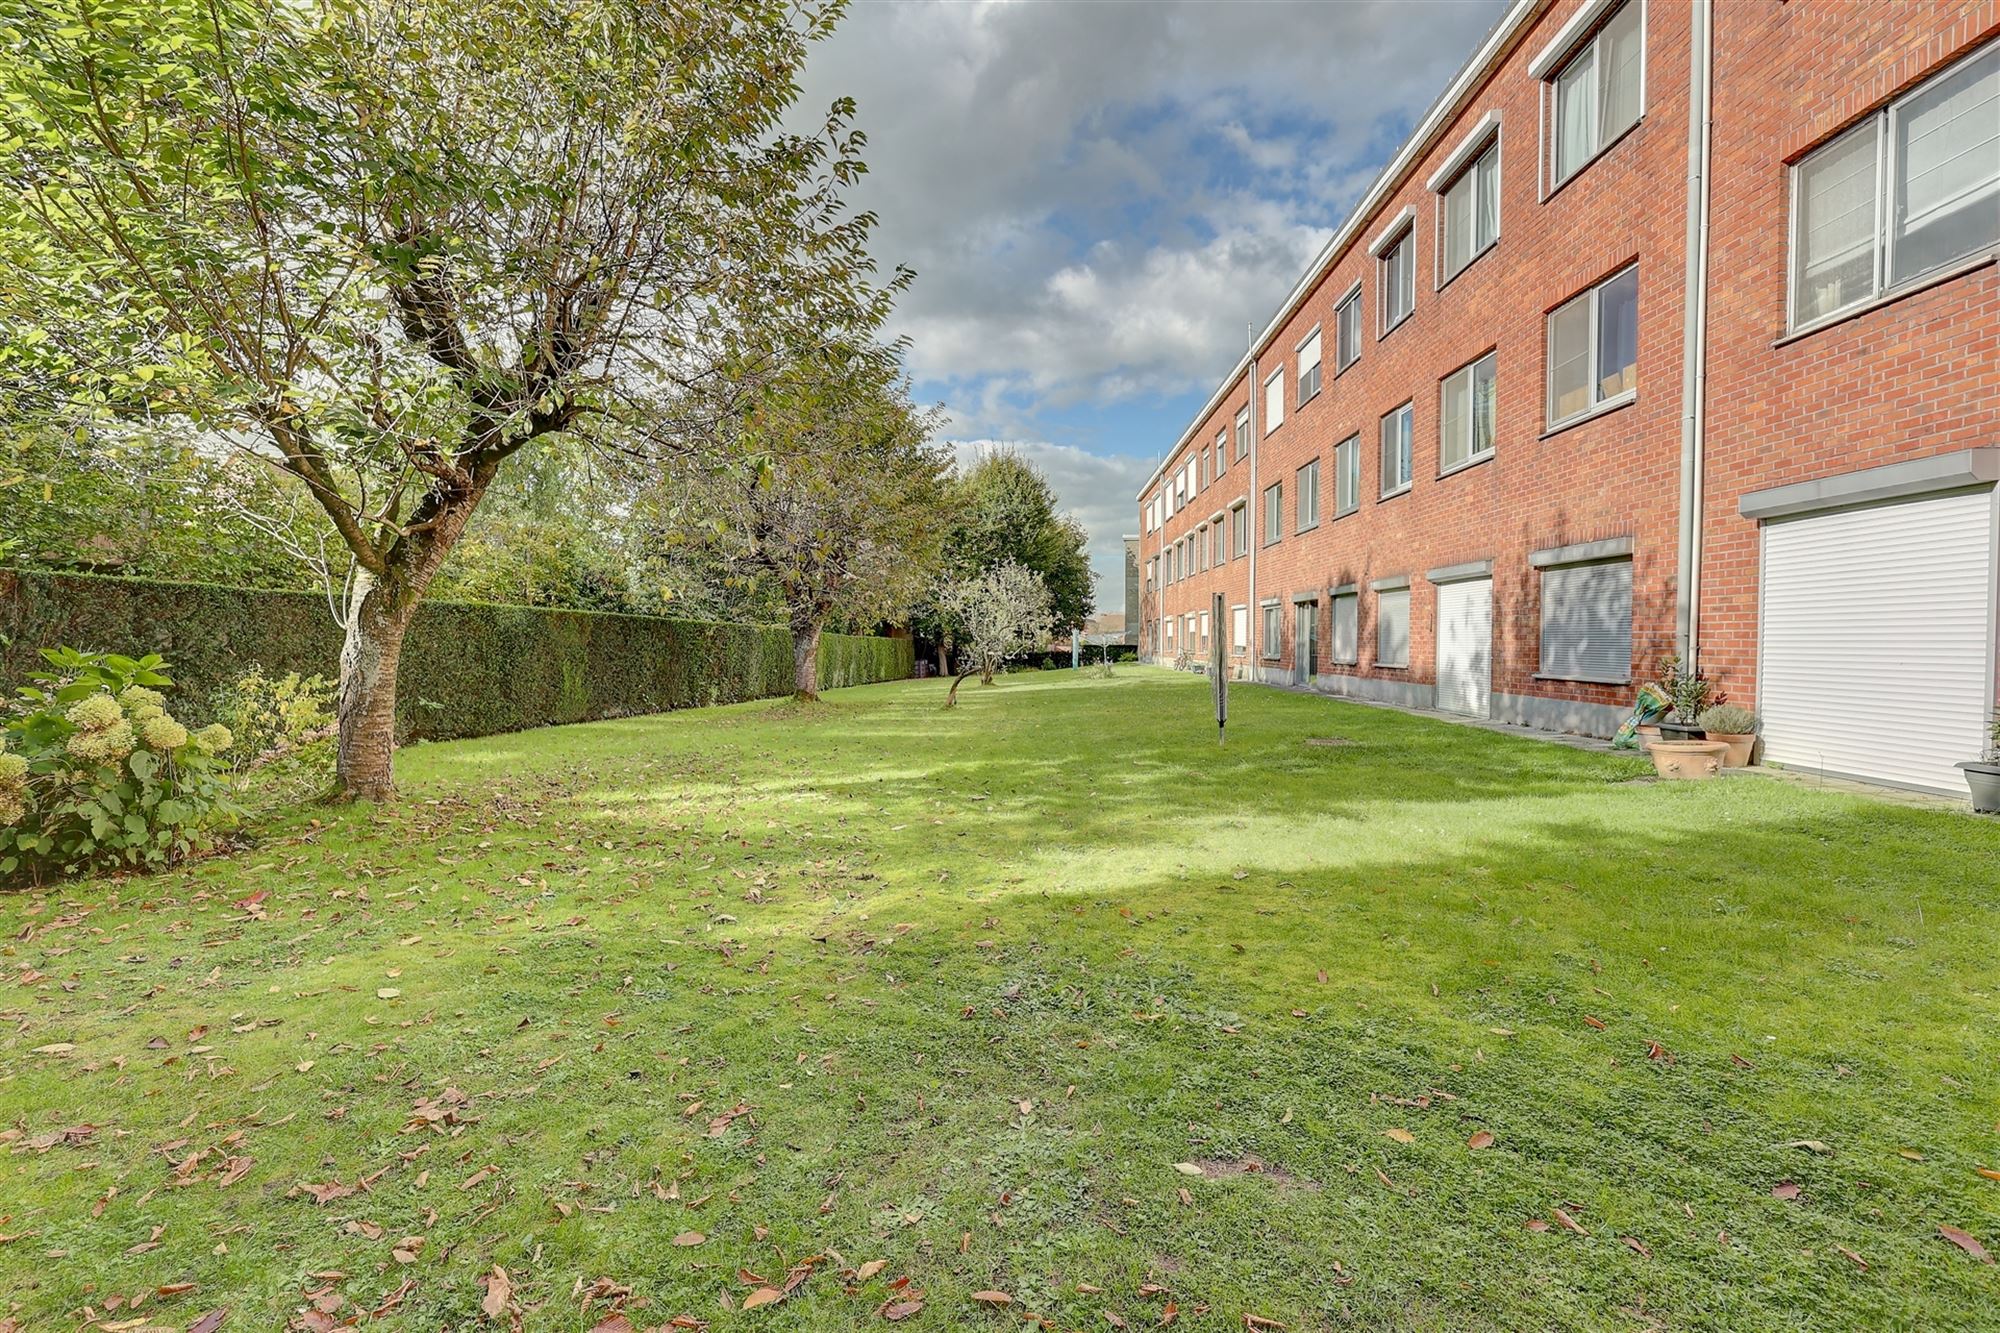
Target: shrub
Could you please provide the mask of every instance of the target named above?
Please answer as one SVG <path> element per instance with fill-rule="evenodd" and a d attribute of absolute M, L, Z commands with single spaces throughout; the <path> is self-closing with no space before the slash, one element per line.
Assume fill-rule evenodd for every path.
<path fill-rule="evenodd" d="M 1724 703 L 1712 706 L 1700 713 L 1697 725 L 1705 732 L 1711 735 L 1747 735 L 1757 733 L 1762 721 L 1752 710 L 1736 705 Z"/>
<path fill-rule="evenodd" d="M 0 881 L 120 867 L 154 869 L 174 863 L 197 849 L 208 830 L 234 817 L 227 766 L 220 758 L 234 742 L 226 726 L 216 724 L 193 732 L 166 712 L 164 696 L 154 687 L 172 684 L 161 658 L 86 653 L 64 648 L 42 650 L 51 670 L 35 672 L 6 706 L 0 729 Z"/>
<path fill-rule="evenodd" d="M 1723 704 L 1728 696 L 1714 689 L 1713 684 L 1698 672 L 1686 669 L 1680 655 L 1670 655 L 1661 660 L 1659 684 L 1670 702 L 1675 719 L 1686 725 L 1699 725 L 1697 720 L 1706 709 Z"/>
<path fill-rule="evenodd" d="M 241 779 L 247 774 L 261 804 L 294 804 L 330 789 L 334 773 L 335 687 L 322 676 L 301 677 L 295 670 L 277 676 L 254 663 L 247 672 L 211 693 L 210 712 L 236 738 L 228 766 Z"/>

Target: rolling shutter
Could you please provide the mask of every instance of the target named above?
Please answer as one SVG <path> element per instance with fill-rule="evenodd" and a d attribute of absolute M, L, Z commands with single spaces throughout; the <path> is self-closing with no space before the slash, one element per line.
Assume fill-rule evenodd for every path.
<path fill-rule="evenodd" d="M 1993 689 L 1993 566 L 1994 490 L 1989 489 L 1764 523 L 1759 697 L 1767 759 L 1788 766 L 1962 796 L 1968 789 L 1956 762 L 1979 757 Z"/>
<path fill-rule="evenodd" d="M 1630 679 L 1632 648 L 1631 608 L 1632 594 L 1632 565 L 1629 557 L 1610 561 L 1546 568 L 1542 575 L 1540 674 L 1564 679 L 1623 683 Z"/>
<path fill-rule="evenodd" d="M 1333 596 L 1331 603 L 1331 662 L 1350 665 L 1358 662 L 1358 594 L 1349 593 Z"/>
<path fill-rule="evenodd" d="M 1437 592 L 1437 660 L 1436 705 L 1439 709 L 1479 716 L 1488 715 L 1490 700 L 1491 661 L 1492 579 L 1474 578 L 1439 584 Z"/>

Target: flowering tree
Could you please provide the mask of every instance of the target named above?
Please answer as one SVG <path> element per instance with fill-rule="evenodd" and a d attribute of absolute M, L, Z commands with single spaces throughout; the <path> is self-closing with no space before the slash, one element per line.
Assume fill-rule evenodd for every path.
<path fill-rule="evenodd" d="M 892 349 L 835 350 L 784 365 L 733 435 L 734 456 L 719 456 L 703 502 L 692 506 L 683 532 L 718 555 L 733 578 L 771 586 L 784 609 L 793 643 L 796 699 L 817 700 L 819 642 L 832 618 L 865 625 L 902 614 L 923 590 L 937 558 L 945 515 L 950 454 L 934 441 L 940 417 L 911 403 Z"/>
<path fill-rule="evenodd" d="M 347 796 L 390 795 L 398 659 L 409 620 L 504 465 L 539 438 L 580 435 L 616 458 L 647 464 L 705 434 L 707 412 L 736 410 L 721 373 L 746 364 L 746 345 L 785 352 L 876 327 L 902 277 L 878 287 L 864 248 L 873 217 L 844 211 L 843 191 L 862 169 L 844 98 L 810 136 L 780 131 L 809 43 L 829 31 L 839 3 L 681 0 L 16 0 L 0 25 L 0 84 L 9 90 L 0 166 L 0 374 L 13 412 L 90 414 L 101 422 L 170 415 L 281 470 L 321 511 L 345 560 L 337 776 Z"/>
<path fill-rule="evenodd" d="M 939 597 L 940 607 L 958 625 L 965 662 L 947 697 L 946 707 L 954 707 L 959 684 L 973 673 L 979 674 L 983 685 L 990 685 L 999 666 L 1010 656 L 1040 645 L 1047 638 L 1056 616 L 1047 586 L 1040 575 L 1010 560 L 998 564 L 977 575 L 946 585 Z"/>

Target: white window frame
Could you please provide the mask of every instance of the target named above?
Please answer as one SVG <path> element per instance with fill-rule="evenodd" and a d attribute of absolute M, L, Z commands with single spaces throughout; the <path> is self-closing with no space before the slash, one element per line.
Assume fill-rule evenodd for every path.
<path fill-rule="evenodd" d="M 1268 547 L 1276 544 L 1282 539 L 1283 529 L 1282 515 L 1283 493 L 1282 479 L 1271 483 L 1263 489 L 1263 546 Z"/>
<path fill-rule="evenodd" d="M 1503 191 L 1500 134 L 1496 123 L 1484 139 L 1475 143 L 1468 159 L 1434 191 L 1436 203 L 1436 272 L 1433 289 L 1441 290 L 1497 246 L 1502 235 Z M 1489 155 L 1493 160 L 1493 206 L 1494 228 L 1492 236 L 1469 253 L 1464 263 L 1454 270 L 1449 265 L 1450 228 L 1449 221 L 1449 197 L 1452 191 L 1470 181 L 1473 189 L 1473 216 L 1476 227 L 1478 208 L 1476 172 Z"/>
<path fill-rule="evenodd" d="M 1333 454 L 1334 462 L 1334 506 L 1333 517 L 1337 519 L 1358 510 L 1361 469 L 1359 456 L 1360 444 L 1360 433 L 1356 432 L 1335 446 Z M 1343 450 L 1347 451 L 1346 457 L 1352 460 L 1352 488 L 1346 504 L 1341 504 L 1341 488 L 1346 471 L 1343 465 Z"/>
<path fill-rule="evenodd" d="M 1320 460 L 1315 458 L 1295 469 L 1295 532 L 1302 533 L 1319 526 L 1321 509 L 1319 476 L 1320 472 Z M 1311 500 L 1311 513 L 1309 518 L 1306 512 L 1306 503 L 1309 496 Z"/>
<path fill-rule="evenodd" d="M 1545 202 L 1561 187 L 1584 172 L 1645 120 L 1648 104 L 1649 26 L 1646 0 L 1587 0 L 1530 64 L 1529 74 L 1538 80 L 1540 92 L 1540 172 L 1543 182 L 1542 197 Z M 1637 8 L 1639 16 L 1639 81 L 1637 110 L 1632 123 L 1607 139 L 1599 125 L 1596 146 L 1566 173 L 1558 176 L 1555 143 L 1560 130 L 1560 99 L 1556 90 L 1560 78 L 1588 51 L 1595 55 L 1600 39 L 1613 18 L 1628 4 Z"/>
<path fill-rule="evenodd" d="M 1412 636 L 1413 610 L 1410 586 L 1404 582 L 1401 586 L 1376 589 L 1375 645 L 1374 666 L 1379 669 L 1408 670 L 1410 663 L 1410 643 Z M 1403 623 L 1403 656 L 1401 661 L 1386 661 L 1382 656 L 1382 633 L 1385 621 L 1382 610 L 1384 599 L 1399 599 L 1402 607 Z"/>
<path fill-rule="evenodd" d="M 1247 406 L 1238 410 L 1235 419 L 1235 458 L 1240 461 L 1248 456 L 1250 449 L 1250 410 Z"/>
<path fill-rule="evenodd" d="M 1279 660 L 1282 656 L 1283 621 L 1281 604 L 1278 599 L 1266 599 L 1260 602 L 1260 617 L 1262 633 L 1262 641 L 1260 645 L 1260 656 L 1267 661 Z"/>
<path fill-rule="evenodd" d="M 1362 281 L 1357 279 L 1352 286 L 1336 303 L 1334 315 L 1335 331 L 1335 373 L 1336 377 L 1358 362 L 1365 344 L 1364 312 L 1362 306 Z M 1353 307 L 1353 326 L 1354 344 L 1352 357 L 1342 360 L 1342 342 L 1347 326 L 1345 312 L 1349 307 Z"/>
<path fill-rule="evenodd" d="M 1352 586 L 1333 589 L 1329 599 L 1329 631 L 1326 661 L 1332 665 L 1355 666 L 1359 665 L 1359 589 Z M 1351 621 L 1353 632 L 1351 650 L 1344 656 L 1339 652 L 1340 622 L 1343 602 Z"/>
<path fill-rule="evenodd" d="M 1212 553 L 1212 567 L 1219 568 L 1226 565 L 1230 558 L 1226 538 L 1226 511 L 1217 511 L 1210 520 Z"/>
<path fill-rule="evenodd" d="M 1237 500 L 1231 507 L 1231 543 L 1232 559 L 1247 557 L 1249 550 L 1249 536 L 1247 510 L 1247 498 Z"/>
<path fill-rule="evenodd" d="M 1284 367 L 1281 363 L 1264 382 L 1264 410 L 1263 433 L 1267 437 L 1283 423 L 1285 413 L 1284 392 Z"/>
<path fill-rule="evenodd" d="M 1963 266 L 1979 265 L 1994 257 L 1997 248 L 1991 243 L 1899 281 L 1889 281 L 1893 271 L 1895 174 L 1900 165 L 1894 150 L 1896 115 L 1903 106 L 1970 61 L 1981 59 L 2000 46 L 2000 37 L 1960 54 L 1890 101 L 1879 106 L 1811 150 L 1788 168 L 1787 273 L 1786 308 L 1788 333 L 1800 333 L 1832 323 L 1898 295 L 1936 281 Z M 1799 278 L 1802 261 L 1800 191 L 1801 176 L 1810 162 L 1865 129 L 1874 133 L 1876 170 L 1870 291 L 1842 306 L 1802 321 L 1798 319 Z"/>
<path fill-rule="evenodd" d="M 1549 311 L 1545 316 L 1544 361 L 1545 365 L 1545 431 L 1551 431 L 1619 407 L 1634 400 L 1637 393 L 1636 373 L 1633 387 L 1606 398 L 1596 398 L 1603 377 L 1598 363 L 1601 293 L 1605 287 L 1628 272 L 1636 273 L 1639 265 L 1635 262 L 1608 274 Z M 1557 316 L 1578 301 L 1588 301 L 1589 320 L 1587 329 L 1588 379 L 1592 395 L 1591 404 L 1563 417 L 1555 417 L 1555 403 L 1553 330 Z M 1635 291 L 1634 367 L 1638 361 L 1638 296 Z"/>
<path fill-rule="evenodd" d="M 1391 498 L 1412 489 L 1414 477 L 1414 405 L 1412 399 L 1382 415 L 1378 423 L 1378 435 L 1379 499 Z M 1409 472 L 1395 487 L 1389 485 L 1386 443 L 1382 438 L 1381 425 L 1403 413 L 1409 413 L 1409 420 L 1403 429 L 1405 448 L 1409 456 Z"/>
<path fill-rule="evenodd" d="M 1488 351 L 1445 377 L 1439 383 L 1438 444 L 1439 476 L 1446 476 L 1492 458 L 1497 450 L 1497 349 Z M 1495 403 L 1493 427 L 1484 450 L 1475 452 L 1472 447 L 1478 435 L 1474 427 L 1474 396 L 1472 392 L 1478 368 L 1493 362 L 1495 393 Z M 1467 411 L 1464 423 L 1466 454 L 1456 462 L 1446 462 L 1447 441 L 1443 438 L 1447 417 L 1444 399 L 1452 384 L 1461 379 L 1465 381 Z"/>
<path fill-rule="evenodd" d="M 1247 604 L 1233 604 L 1232 609 L 1232 655 L 1241 656 L 1247 653 L 1249 624 L 1248 608 Z"/>
<path fill-rule="evenodd" d="M 1415 226 L 1413 220 L 1406 223 L 1386 241 L 1377 257 L 1378 308 L 1382 324 L 1378 332 L 1379 340 L 1413 317 L 1415 308 Z M 1409 256 L 1407 270 L 1408 308 L 1392 322 L 1389 318 L 1392 304 L 1390 298 L 1394 257 L 1406 248 Z"/>
<path fill-rule="evenodd" d="M 1226 474 L 1228 463 L 1228 429 L 1219 430 L 1214 442 L 1215 464 L 1215 476 L 1219 479 Z"/>
<path fill-rule="evenodd" d="M 1298 357 L 1297 380 L 1297 406 L 1302 407 L 1320 394 L 1322 383 L 1324 351 L 1321 338 L 1322 328 L 1316 324 L 1307 335 L 1299 341 L 1294 350 Z M 1306 360 L 1307 349 L 1310 345 L 1313 350 L 1313 358 L 1309 364 Z"/>

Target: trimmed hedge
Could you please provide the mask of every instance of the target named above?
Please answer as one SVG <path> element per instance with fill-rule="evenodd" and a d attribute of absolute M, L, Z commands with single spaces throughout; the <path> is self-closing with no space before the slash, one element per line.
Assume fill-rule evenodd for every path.
<path fill-rule="evenodd" d="M 404 641 L 398 684 L 398 741 L 472 737 L 547 725 L 643 714 L 789 694 L 793 687 L 790 637 L 783 628 L 490 604 L 428 602 L 421 604 Z M 8 690 L 41 664 L 37 649 L 58 645 L 131 654 L 158 652 L 171 663 L 175 716 L 199 726 L 213 690 L 236 679 L 254 661 L 270 671 L 336 676 L 342 636 L 321 596 L 114 577 L 0 571 L 0 685 Z M 901 678 L 914 674 L 912 640 L 826 634 L 820 643 L 819 678 L 822 689 Z"/>

